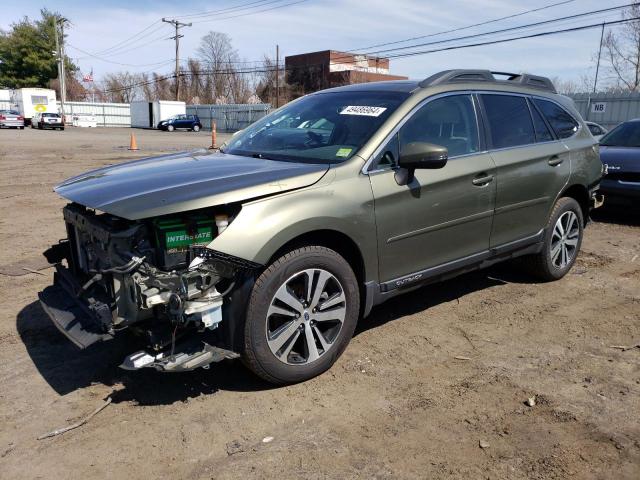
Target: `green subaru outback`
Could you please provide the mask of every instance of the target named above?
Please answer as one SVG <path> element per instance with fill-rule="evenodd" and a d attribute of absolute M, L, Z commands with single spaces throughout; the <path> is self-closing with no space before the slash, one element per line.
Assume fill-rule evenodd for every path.
<path fill-rule="evenodd" d="M 228 358 L 240 357 L 253 372 L 273 383 L 301 382 L 327 370 L 345 349 L 359 320 L 367 317 L 375 304 L 426 284 L 517 257 L 542 281 L 562 279 L 576 261 L 589 211 L 603 201 L 597 191 L 602 173 L 598 145 L 569 99 L 557 94 L 547 78 L 524 74 L 503 74 L 480 70 L 443 71 L 422 81 L 396 81 L 345 86 L 311 94 L 289 103 L 234 136 L 215 154 L 186 153 L 145 159 L 95 170 L 64 181 L 54 190 L 71 202 L 62 210 L 69 237 L 44 253 L 56 267 L 53 284 L 40 293 L 41 304 L 58 328 L 81 348 L 131 333 L 141 340 L 140 350 L 127 355 L 121 366 L 128 369 L 150 367 L 163 371 L 186 371 Z"/>

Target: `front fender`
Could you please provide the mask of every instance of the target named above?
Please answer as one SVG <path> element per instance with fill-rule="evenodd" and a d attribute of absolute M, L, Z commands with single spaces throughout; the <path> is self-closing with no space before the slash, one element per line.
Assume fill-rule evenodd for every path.
<path fill-rule="evenodd" d="M 332 169 L 322 180 L 313 186 L 243 204 L 241 211 L 225 231 L 211 242 L 209 248 L 231 255 L 265 265 L 269 263 L 273 256 L 283 245 L 300 236 L 311 232 L 331 230 L 341 233 L 351 238 L 358 247 L 364 261 L 366 280 L 376 279 L 378 270 L 376 230 L 372 190 L 367 176 L 345 170 Z"/>

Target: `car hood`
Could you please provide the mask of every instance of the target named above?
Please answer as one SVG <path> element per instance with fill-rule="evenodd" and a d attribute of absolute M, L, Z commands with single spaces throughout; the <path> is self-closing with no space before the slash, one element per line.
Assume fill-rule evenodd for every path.
<path fill-rule="evenodd" d="M 636 172 L 640 173 L 640 148 L 634 147 L 626 147 L 600 146 L 600 158 L 603 164 L 607 164 L 610 172 Z"/>
<path fill-rule="evenodd" d="M 53 189 L 62 197 L 85 206 L 131 220 L 135 220 L 170 214 L 271 195 L 311 185 L 321 179 L 328 169 L 328 165 L 311 164 L 277 161 L 217 153 L 208 155 L 200 155 L 196 153 L 182 153 L 138 160 L 94 170 L 66 180 Z"/>

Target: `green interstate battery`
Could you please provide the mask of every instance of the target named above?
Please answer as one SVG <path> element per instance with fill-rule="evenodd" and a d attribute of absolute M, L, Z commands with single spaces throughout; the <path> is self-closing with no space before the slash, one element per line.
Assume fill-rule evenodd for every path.
<path fill-rule="evenodd" d="M 158 244 L 161 248 L 158 260 L 165 269 L 173 268 L 177 266 L 184 265 L 187 261 L 188 253 L 190 245 L 207 245 L 213 240 L 216 227 L 214 219 L 203 216 L 197 216 L 186 219 L 177 218 L 163 219 L 154 221 Z"/>

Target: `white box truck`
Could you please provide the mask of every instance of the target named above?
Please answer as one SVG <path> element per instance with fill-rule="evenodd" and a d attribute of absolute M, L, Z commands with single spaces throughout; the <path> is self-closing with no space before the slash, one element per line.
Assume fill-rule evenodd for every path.
<path fill-rule="evenodd" d="M 157 128 L 158 123 L 175 115 L 186 114 L 186 106 L 185 102 L 179 101 L 164 101 L 160 100 L 151 102 L 147 101 L 135 101 L 130 103 L 131 122 L 131 126 L 135 128 Z"/>
<path fill-rule="evenodd" d="M 59 113 L 56 101 L 56 93 L 54 90 L 42 88 L 21 88 L 14 91 L 14 102 L 18 105 L 18 110 L 23 116 L 25 120 L 25 125 L 30 125 L 32 119 L 36 114 L 45 112 L 50 113 Z"/>

